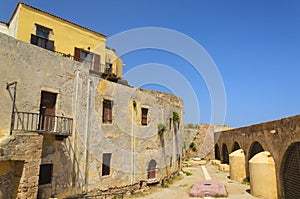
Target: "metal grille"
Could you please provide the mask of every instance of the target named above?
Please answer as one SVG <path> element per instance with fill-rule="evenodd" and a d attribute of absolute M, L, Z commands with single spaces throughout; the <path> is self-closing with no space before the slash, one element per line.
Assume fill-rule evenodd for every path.
<path fill-rule="evenodd" d="M 282 174 L 283 180 L 283 187 L 285 199 L 296 199 L 300 198 L 300 186 L 299 182 L 300 176 L 300 143 L 298 142 L 292 146 L 287 150 L 283 167 L 283 176 Z"/>

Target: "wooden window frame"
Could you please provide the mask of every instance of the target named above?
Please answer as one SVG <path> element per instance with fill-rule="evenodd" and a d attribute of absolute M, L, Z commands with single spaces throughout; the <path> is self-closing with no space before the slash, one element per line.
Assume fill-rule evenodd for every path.
<path fill-rule="evenodd" d="M 147 108 L 142 107 L 141 110 L 141 125 L 143 126 L 147 126 L 148 124 L 148 115 L 149 109 Z"/>
<path fill-rule="evenodd" d="M 104 99 L 102 103 L 103 108 L 102 115 L 102 120 L 103 124 L 112 124 L 112 113 L 113 105 L 113 101 L 105 99 Z"/>

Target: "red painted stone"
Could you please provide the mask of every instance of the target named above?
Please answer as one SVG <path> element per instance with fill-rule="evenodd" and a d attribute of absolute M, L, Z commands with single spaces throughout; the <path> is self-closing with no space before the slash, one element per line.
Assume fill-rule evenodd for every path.
<path fill-rule="evenodd" d="M 227 196 L 227 193 L 224 184 L 213 180 L 207 180 L 200 182 L 196 182 L 192 188 L 189 195 L 191 197 L 213 197 L 218 195 L 219 196 Z"/>

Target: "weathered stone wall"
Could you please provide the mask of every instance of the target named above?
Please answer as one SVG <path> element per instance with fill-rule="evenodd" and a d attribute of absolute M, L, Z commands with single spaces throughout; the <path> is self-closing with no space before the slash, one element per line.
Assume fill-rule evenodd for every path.
<path fill-rule="evenodd" d="M 36 198 L 38 190 L 39 171 L 39 167 L 41 159 L 42 150 L 43 136 L 39 135 L 35 133 L 21 133 L 8 137 L 5 139 L 1 139 L 0 144 L 0 148 L 1 152 L 0 157 L 0 161 L 3 165 L 8 163 L 10 167 L 0 177 L 2 179 L 1 182 L 7 182 L 6 186 L 1 186 L 0 190 L 5 198 Z"/>
<path fill-rule="evenodd" d="M 25 134 L 35 140 L 35 136 L 39 136 L 39 147 L 29 143 L 28 154 L 42 153 L 39 155 L 35 155 L 35 159 L 29 162 L 25 161 L 19 188 L 21 193 L 27 191 L 31 193 L 24 198 L 35 198 L 38 190 L 40 199 L 52 196 L 63 197 L 85 193 L 105 192 L 109 190 L 129 190 L 130 185 L 138 186 L 141 181 L 143 185 L 148 179 L 148 169 L 149 163 L 152 159 L 156 161 L 156 181 L 160 181 L 165 178 L 180 170 L 180 159 L 182 154 L 183 124 L 183 103 L 181 99 L 169 94 L 133 88 L 104 80 L 96 75 L 89 74 L 88 66 L 61 56 L 41 48 L 14 39 L 0 33 L 0 78 L 3 85 L 0 89 L 0 106 L 2 110 L 0 117 L 0 141 L 13 138 L 9 133 L 13 89 L 6 90 L 5 83 L 18 81 L 17 87 L 16 110 L 21 111 L 39 113 L 41 95 L 41 91 L 57 93 L 57 97 L 55 115 L 73 118 L 73 134 L 64 140 L 56 140 L 54 135 Z M 53 172 L 52 179 L 50 184 L 38 186 L 39 164 L 53 164 Z M 105 98 L 113 101 L 113 124 L 102 124 L 102 102 Z M 17 142 L 10 145 L 16 148 L 13 156 L 5 155 L 10 147 L 9 143 L 3 144 L 4 161 L 23 160 L 21 156 L 16 151 L 23 150 L 23 145 Z M 102 176 L 102 153 L 112 153 L 111 166 L 110 176 Z M 147 126 L 141 126 L 141 107 L 149 109 Z M 161 138 L 158 134 L 157 124 L 162 124 L 166 125 L 166 131 Z M 175 124 L 170 120 L 173 116 L 173 112 L 179 113 L 180 119 L 179 124 Z M 21 132 L 17 131 L 13 134 L 18 137 Z M 136 107 L 132 106 L 135 100 Z"/>
<path fill-rule="evenodd" d="M 249 165 L 248 161 L 250 158 L 250 153 L 253 143 L 257 142 L 263 147 L 264 151 L 269 151 L 274 159 L 275 163 L 277 181 L 277 185 L 278 195 L 280 199 L 283 195 L 282 184 L 282 178 L 281 173 L 283 165 L 283 161 L 287 150 L 293 143 L 300 142 L 300 115 L 290 117 L 277 120 L 263 123 L 240 128 L 215 133 L 215 141 L 220 150 L 221 160 L 223 155 L 222 152 L 222 144 L 226 145 L 230 154 L 233 150 L 234 142 L 238 143 L 240 147 L 245 152 L 247 176 L 249 176 Z"/>
<path fill-rule="evenodd" d="M 185 155 L 187 158 L 198 157 L 196 158 L 214 159 L 214 132 L 227 129 L 231 128 L 227 126 L 222 126 L 210 124 L 202 124 L 198 125 L 194 125 L 194 126 L 189 125 L 185 125 L 184 136 L 185 149 L 186 153 Z M 191 143 L 195 144 L 194 145 L 194 151 L 190 146 Z"/>
<path fill-rule="evenodd" d="M 90 84 L 91 93 L 89 101 L 89 125 L 88 132 L 91 139 L 85 140 L 85 135 L 79 132 L 78 137 L 84 144 L 81 146 L 89 146 L 86 150 L 90 151 L 87 163 L 89 170 L 88 174 L 89 184 L 88 190 L 98 189 L 105 191 L 110 187 L 120 187 L 138 183 L 142 181 L 147 181 L 147 172 L 149 163 L 153 158 L 157 163 L 157 181 L 159 181 L 175 172 L 179 171 L 177 159 L 182 153 L 183 109 L 182 100 L 173 96 L 169 98 L 169 94 L 158 93 L 137 89 L 103 80 L 96 77 L 91 77 L 92 81 Z M 113 101 L 113 120 L 112 124 L 102 124 L 103 111 L 102 103 L 104 99 Z M 111 174 L 108 176 L 101 176 L 102 156 L 103 153 L 112 153 L 111 166 Z M 146 106 L 149 110 L 148 115 L 148 126 L 141 126 L 141 108 Z M 180 114 L 180 120 L 179 129 L 174 130 L 174 124 L 170 123 L 174 110 Z M 162 140 L 158 134 L 157 125 L 160 123 L 167 127 Z M 172 160 L 172 168 L 168 167 Z M 136 105 L 133 105 L 133 100 Z"/>

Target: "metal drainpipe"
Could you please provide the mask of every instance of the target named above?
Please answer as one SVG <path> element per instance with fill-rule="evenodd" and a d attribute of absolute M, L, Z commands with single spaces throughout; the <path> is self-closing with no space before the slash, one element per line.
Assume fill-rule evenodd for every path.
<path fill-rule="evenodd" d="M 12 135 L 13 127 L 14 129 L 15 114 L 14 115 L 15 106 L 16 96 L 17 82 L 15 81 L 16 82 L 8 83 L 7 82 L 6 89 L 9 90 L 10 86 L 14 85 L 14 89 L 13 102 L 12 109 L 11 122 L 10 131 L 10 135 Z"/>
<path fill-rule="evenodd" d="M 133 112 L 132 119 L 133 119 L 132 124 L 132 140 L 131 138 L 132 142 L 132 169 L 131 180 L 132 190 L 133 192 L 134 178 L 134 160 L 135 144 L 134 129 L 134 125 L 136 121 L 136 106 L 133 106 L 133 110 L 132 114 Z"/>
<path fill-rule="evenodd" d="M 91 98 L 93 85 L 92 87 L 92 81 L 89 81 L 88 86 L 88 95 L 87 112 L 87 118 L 86 125 L 87 123 L 86 132 L 86 152 L 85 169 L 85 187 L 84 194 L 87 194 L 88 192 L 88 183 L 89 176 L 88 172 L 89 172 L 88 166 L 89 158 L 89 149 L 90 131 L 90 127 L 91 123 L 90 121 L 91 105 Z"/>

